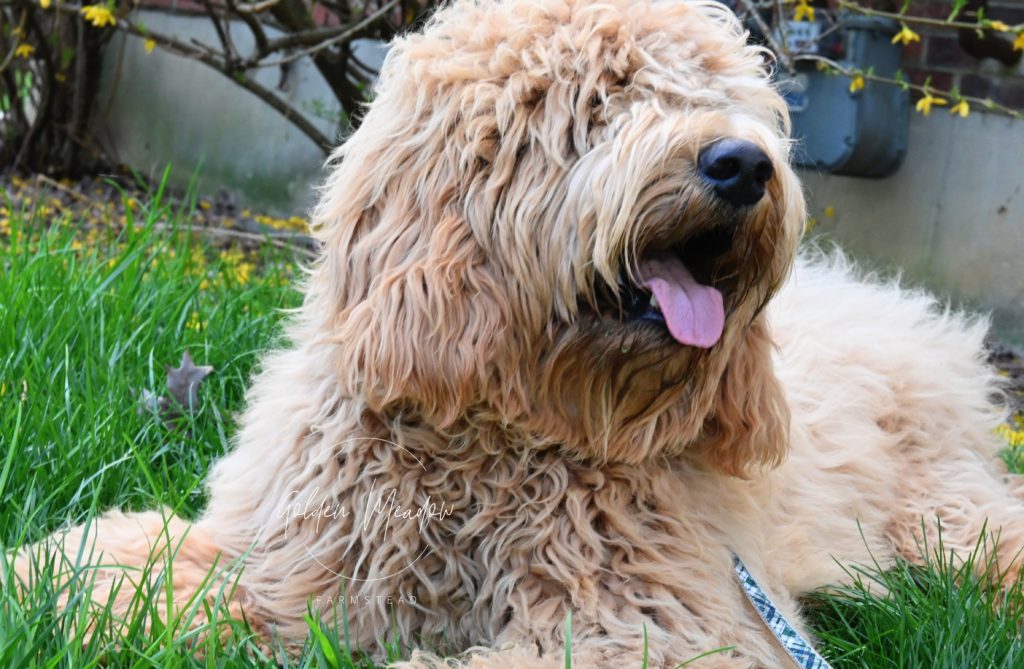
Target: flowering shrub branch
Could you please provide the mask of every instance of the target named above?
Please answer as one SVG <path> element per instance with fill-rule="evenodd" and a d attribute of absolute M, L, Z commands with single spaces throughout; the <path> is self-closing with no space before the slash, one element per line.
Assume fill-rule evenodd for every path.
<path fill-rule="evenodd" d="M 1013 28 L 1002 22 L 989 20 L 981 16 L 975 15 L 978 19 L 974 22 L 958 21 L 957 18 L 960 14 L 960 9 L 967 3 L 961 3 L 955 6 L 950 16 L 946 19 L 942 19 L 911 15 L 904 12 L 889 12 L 864 6 L 850 0 L 836 0 L 840 7 L 863 15 L 894 19 L 906 24 L 914 24 L 945 28 L 978 30 L 989 29 L 1005 32 L 1024 30 L 1024 25 Z"/>
<path fill-rule="evenodd" d="M 114 21 L 111 25 L 122 31 L 145 39 L 153 44 L 179 56 L 190 58 L 219 71 L 243 72 L 237 65 L 231 65 L 222 58 L 222 54 L 201 45 L 190 44 L 161 33 L 156 32 L 140 24 L 127 19 L 118 20 L 102 16 L 98 19 L 102 22 Z M 333 148 L 334 142 L 323 133 L 301 113 L 273 92 L 252 79 L 243 75 L 233 77 L 233 82 L 251 92 L 291 122 L 318 146 L 326 152 Z M 58 10 L 72 15 L 79 12 L 89 20 L 91 6 L 60 4 Z"/>
<path fill-rule="evenodd" d="M 845 67 L 833 60 L 818 55 L 799 55 L 797 61 L 811 61 L 819 64 L 821 68 L 851 79 L 851 92 L 856 92 L 864 88 L 867 81 L 890 85 L 894 85 L 904 89 L 918 91 L 923 96 L 915 108 L 925 116 L 930 114 L 932 106 L 945 106 L 950 98 L 957 101 L 949 111 L 967 118 L 971 106 L 1009 116 L 1019 120 L 1024 120 L 1024 112 L 1019 111 L 996 103 L 990 99 L 962 95 L 955 91 L 939 91 L 932 87 L 929 81 L 921 85 L 912 84 L 904 79 L 880 76 L 873 73 L 855 68 Z"/>
<path fill-rule="evenodd" d="M 158 49 L 195 61 L 218 71 L 277 111 L 326 153 L 359 121 L 358 112 L 367 99 L 370 81 L 376 73 L 356 57 L 351 46 L 355 39 L 372 38 L 385 41 L 423 18 L 437 0 L 260 0 L 254 3 L 237 0 L 195 0 L 197 12 L 211 21 L 216 37 L 215 44 L 153 31 L 141 20 L 139 0 L 87 0 L 80 4 L 58 0 L 0 0 L 0 167 L 11 164 L 46 173 L 70 173 L 91 169 L 85 154 L 104 164 L 101 150 L 85 122 L 98 88 L 99 59 L 101 47 L 118 31 L 141 38 L 145 54 Z M 293 63 L 306 57 L 313 63 L 341 110 L 326 117 L 337 127 L 336 134 L 324 132 L 308 113 L 295 107 L 281 91 L 257 82 L 251 73 L 260 68 L 280 68 L 283 91 Z M 67 110 L 55 109 L 59 100 L 74 98 L 81 122 L 69 123 Z M 240 29 L 251 34 L 254 47 L 242 51 L 231 37 Z M 50 133 L 52 141 L 40 143 L 41 135 Z"/>
<path fill-rule="evenodd" d="M 880 76 L 874 72 L 844 65 L 820 54 L 792 52 L 787 44 L 785 28 L 788 21 L 805 22 L 816 20 L 815 7 L 807 0 L 737 0 L 741 17 L 756 26 L 785 72 L 794 73 L 798 62 L 812 61 L 821 69 L 850 79 L 849 92 L 853 94 L 864 89 L 869 82 L 895 86 L 922 94 L 915 109 L 927 117 L 935 107 L 949 107 L 949 112 L 965 118 L 975 109 L 1002 114 L 1018 119 L 1024 119 L 1024 113 L 989 99 L 963 95 L 955 88 L 944 90 L 936 88 L 929 79 L 921 84 L 912 83 L 899 71 L 895 77 Z M 892 43 L 907 46 L 922 39 L 912 26 L 923 26 L 973 32 L 980 40 L 1005 36 L 1012 39 L 1004 45 L 1004 52 L 1024 51 L 1024 24 L 1012 25 L 986 17 L 983 8 L 970 9 L 968 0 L 957 0 L 946 19 L 909 14 L 910 1 L 903 0 L 899 11 L 890 11 L 869 6 L 855 0 L 833 0 L 836 6 L 849 14 L 886 18 L 899 23 L 900 29 L 892 39 Z M 842 19 L 835 20 L 828 16 L 832 24 L 817 37 L 817 43 L 842 28 Z M 771 10 L 771 22 L 778 30 L 771 29 L 763 13 Z"/>

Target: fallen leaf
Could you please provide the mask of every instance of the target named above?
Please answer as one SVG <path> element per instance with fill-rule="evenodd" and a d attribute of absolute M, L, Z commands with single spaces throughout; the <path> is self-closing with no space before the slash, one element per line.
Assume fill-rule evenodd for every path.
<path fill-rule="evenodd" d="M 176 368 L 165 364 L 167 375 L 167 387 L 171 398 L 167 397 L 145 388 L 139 392 L 139 401 L 141 405 L 137 409 L 137 414 L 150 413 L 158 415 L 169 429 L 175 427 L 184 410 L 191 413 L 199 406 L 199 388 L 204 379 L 212 373 L 215 368 L 207 365 L 196 365 L 191 357 L 187 349 L 183 354 L 180 366 Z"/>
<path fill-rule="evenodd" d="M 167 378 L 167 386 L 173 398 L 180 405 L 190 411 L 199 406 L 198 397 L 198 390 L 203 380 L 213 372 L 214 367 L 206 365 L 196 366 L 187 350 L 183 354 L 180 366 L 176 369 L 166 364 Z"/>

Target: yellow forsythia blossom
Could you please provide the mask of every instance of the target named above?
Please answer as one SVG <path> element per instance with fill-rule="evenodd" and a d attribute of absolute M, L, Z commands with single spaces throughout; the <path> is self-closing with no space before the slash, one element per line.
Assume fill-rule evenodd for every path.
<path fill-rule="evenodd" d="M 152 39 L 146 39 L 144 43 L 144 48 L 147 54 L 152 53 L 156 46 L 156 42 Z"/>
<path fill-rule="evenodd" d="M 17 46 L 15 50 L 15 56 L 23 58 L 28 58 L 33 55 L 35 51 L 35 47 L 33 45 L 24 43 Z"/>
<path fill-rule="evenodd" d="M 892 41 L 893 45 L 901 41 L 904 45 L 908 45 L 913 42 L 920 42 L 920 36 L 905 24 L 902 24 L 901 31 L 893 37 Z"/>
<path fill-rule="evenodd" d="M 1013 448 L 1019 448 L 1024 447 L 1024 429 L 1016 429 L 1013 427 L 1004 424 L 999 426 L 995 431 L 997 435 L 998 435 L 1005 439 L 1008 445 Z"/>
<path fill-rule="evenodd" d="M 798 4 L 794 11 L 794 19 L 797 21 L 815 21 L 815 9 L 808 4 L 808 0 L 798 0 Z"/>
<path fill-rule="evenodd" d="M 865 80 L 864 76 L 860 74 L 855 74 L 851 79 L 849 87 L 849 91 L 851 94 L 857 92 L 861 90 L 865 87 Z"/>
<path fill-rule="evenodd" d="M 109 25 L 111 26 L 116 25 L 116 18 L 110 8 L 104 5 L 88 5 L 81 8 L 81 12 L 85 19 L 94 26 L 100 28 Z"/>
<path fill-rule="evenodd" d="M 929 116 L 932 106 L 944 106 L 948 103 L 945 99 L 932 96 L 930 92 L 926 92 L 922 98 L 916 103 L 916 110 L 925 116 Z"/>
<path fill-rule="evenodd" d="M 1024 50 L 1024 30 L 1023 32 L 1018 33 L 1016 38 L 1013 44 L 1013 50 Z"/>
<path fill-rule="evenodd" d="M 958 103 L 951 107 L 950 112 L 952 114 L 959 114 L 963 118 L 967 118 L 969 114 L 970 110 L 968 102 L 965 100 L 961 99 Z"/>
<path fill-rule="evenodd" d="M 200 319 L 198 312 L 191 312 L 185 325 L 188 330 L 200 331 L 206 328 L 206 323 Z"/>

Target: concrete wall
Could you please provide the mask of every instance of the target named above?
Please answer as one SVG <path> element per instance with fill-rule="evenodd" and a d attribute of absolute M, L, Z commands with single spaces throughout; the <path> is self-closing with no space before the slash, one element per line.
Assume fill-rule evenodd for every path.
<path fill-rule="evenodd" d="M 911 121 L 908 157 L 898 173 L 882 181 L 804 173 L 803 178 L 812 213 L 819 221 L 814 233 L 833 239 L 874 266 L 891 270 L 902 269 L 906 278 L 927 285 L 974 309 L 992 310 L 998 335 L 1024 344 L 1024 162 L 1024 122 L 977 113 L 964 120 L 939 110 L 927 118 L 916 114 Z"/>

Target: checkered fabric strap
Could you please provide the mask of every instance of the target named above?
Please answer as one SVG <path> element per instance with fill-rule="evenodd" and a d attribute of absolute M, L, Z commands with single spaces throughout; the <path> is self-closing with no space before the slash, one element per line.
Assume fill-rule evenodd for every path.
<path fill-rule="evenodd" d="M 796 664 L 804 669 L 832 669 L 829 665 L 786 619 L 755 580 L 739 557 L 733 554 L 734 570 L 746 595 L 764 622 Z"/>

